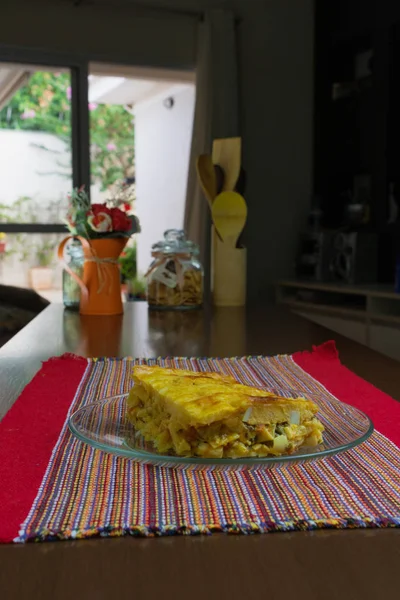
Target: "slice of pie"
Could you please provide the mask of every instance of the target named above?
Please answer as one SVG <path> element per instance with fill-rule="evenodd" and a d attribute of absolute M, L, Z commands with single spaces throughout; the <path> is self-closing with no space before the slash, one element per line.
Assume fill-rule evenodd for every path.
<path fill-rule="evenodd" d="M 240 384 L 232 377 L 212 372 L 196 372 L 152 366 L 135 366 L 133 373 L 134 385 L 129 394 L 127 402 L 128 418 L 148 443 L 152 442 L 158 452 L 165 454 L 173 453 L 179 456 L 191 456 L 211 458 L 232 458 L 290 454 L 301 446 L 315 446 L 322 442 L 323 426 L 315 416 L 318 410 L 317 404 L 302 398 L 285 398 L 261 389 Z"/>

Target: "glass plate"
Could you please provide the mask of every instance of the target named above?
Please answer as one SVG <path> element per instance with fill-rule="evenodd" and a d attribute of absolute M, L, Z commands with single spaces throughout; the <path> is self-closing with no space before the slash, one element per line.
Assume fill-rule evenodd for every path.
<path fill-rule="evenodd" d="M 159 466 L 188 469 L 208 468 L 226 470 L 253 470 L 259 468 L 269 468 L 315 460 L 334 455 L 352 448 L 364 442 L 372 433 L 374 429 L 372 422 L 364 413 L 351 406 L 322 394 L 317 396 L 291 390 L 270 389 L 275 393 L 289 397 L 303 397 L 315 401 L 319 406 L 318 417 L 325 427 L 323 443 L 316 447 L 309 448 L 305 447 L 298 449 L 294 454 L 277 457 L 273 456 L 258 458 L 239 458 L 209 459 L 197 457 L 180 457 L 173 455 L 163 455 L 158 453 L 151 443 L 147 443 L 126 417 L 126 394 L 103 399 L 79 409 L 69 418 L 68 425 L 73 434 L 80 440 L 98 449 L 129 458 L 142 463 L 148 463 Z"/>

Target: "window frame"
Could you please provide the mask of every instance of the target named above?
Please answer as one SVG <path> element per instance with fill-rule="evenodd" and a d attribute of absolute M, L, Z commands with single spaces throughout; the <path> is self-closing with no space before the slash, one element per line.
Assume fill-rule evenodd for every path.
<path fill-rule="evenodd" d="M 79 59 L 75 56 L 67 54 L 20 48 L 12 48 L 0 45 L 0 63 L 14 63 L 29 64 L 47 67 L 69 68 L 71 75 L 71 124 L 72 178 L 73 188 L 78 187 L 84 184 L 90 196 L 90 143 L 88 93 L 88 83 L 89 61 Z M 0 230 L 5 233 L 25 233 L 29 234 L 42 233 L 67 233 L 66 225 L 55 223 L 0 223 Z"/>

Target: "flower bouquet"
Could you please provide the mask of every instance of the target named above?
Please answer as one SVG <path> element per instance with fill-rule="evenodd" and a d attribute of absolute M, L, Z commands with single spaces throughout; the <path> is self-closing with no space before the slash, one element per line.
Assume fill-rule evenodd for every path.
<path fill-rule="evenodd" d="M 72 235 L 78 235 L 88 239 L 92 239 L 122 237 L 128 238 L 134 234 L 140 232 L 139 220 L 135 215 L 131 214 L 133 198 L 130 186 L 123 184 L 112 198 L 101 204 L 91 204 L 88 196 L 83 186 L 73 191 L 69 198 L 69 204 L 66 222 L 68 228 Z"/>
<path fill-rule="evenodd" d="M 108 315 L 121 314 L 123 310 L 121 298 L 121 289 L 119 257 L 125 246 L 130 236 L 140 231 L 139 221 L 135 215 L 131 214 L 132 208 L 132 201 L 130 187 L 123 184 L 112 198 L 101 204 L 91 204 L 84 187 L 74 190 L 69 199 L 69 206 L 66 221 L 70 234 L 79 240 L 83 247 L 84 261 L 82 279 L 67 266 L 63 259 L 64 248 L 70 237 L 63 241 L 59 248 L 59 256 L 63 263 L 65 269 L 81 288 L 80 306 L 80 313 L 87 315 Z"/>

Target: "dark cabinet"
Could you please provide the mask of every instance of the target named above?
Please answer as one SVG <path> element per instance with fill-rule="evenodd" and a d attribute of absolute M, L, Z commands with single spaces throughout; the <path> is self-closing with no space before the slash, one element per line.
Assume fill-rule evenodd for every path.
<path fill-rule="evenodd" d="M 396 256 L 400 237 L 400 2 L 368 0 L 316 0 L 315 47 L 314 191 L 323 211 L 325 228 L 334 230 L 349 226 L 349 216 L 356 205 L 363 206 L 363 216 L 357 224 L 358 229 L 376 233 L 378 237 L 378 281 L 392 282 L 394 278 Z"/>

